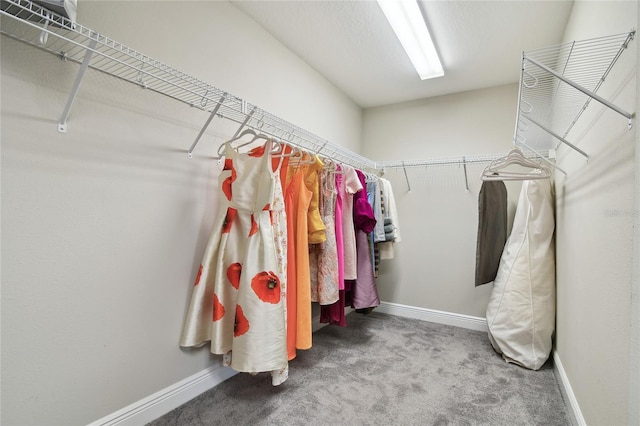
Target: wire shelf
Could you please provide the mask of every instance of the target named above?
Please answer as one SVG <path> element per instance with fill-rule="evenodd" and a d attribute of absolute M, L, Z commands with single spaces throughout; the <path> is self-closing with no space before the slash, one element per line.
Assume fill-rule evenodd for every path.
<path fill-rule="evenodd" d="M 552 46 L 534 50 L 523 52 L 518 107 L 514 140 L 515 145 L 526 143 L 538 150 L 554 149 L 561 141 L 588 157 L 585 153 L 565 139 L 593 98 L 628 118 L 630 126 L 634 114 L 624 111 L 600 97 L 596 93 L 620 56 L 634 37 L 635 31 L 631 32 Z"/>
<path fill-rule="evenodd" d="M 83 26 L 27 0 L 1 0 L 0 5 L 0 33 L 49 52 L 65 60 L 76 62 L 86 66 L 179 101 L 193 107 L 257 130 L 264 134 L 363 170 L 375 170 L 375 162 L 319 137 L 248 102 L 150 57 L 123 44 Z M 59 127 L 66 126 L 66 117 L 64 117 Z"/>
<path fill-rule="evenodd" d="M 82 64 L 59 126 L 59 131 L 66 131 L 66 119 L 82 77 L 82 67 L 91 68 L 171 98 L 212 114 L 189 151 L 190 155 L 213 117 L 218 116 L 254 129 L 262 133 L 365 171 L 372 171 L 386 168 L 465 164 L 492 161 L 496 156 L 477 156 L 383 162 L 376 162 L 317 136 L 246 101 L 176 69 L 27 0 L 1 0 L 0 5 L 0 33 L 56 55 L 62 59 Z M 595 99 L 631 119 L 636 115 L 621 110 L 595 94 L 613 66 L 634 36 L 633 32 L 542 48 L 523 53 L 514 144 L 524 146 L 534 153 L 544 151 L 541 155 L 545 160 L 549 150 L 557 148 L 557 138 L 586 156 L 588 155 L 564 139 L 591 101 Z"/>

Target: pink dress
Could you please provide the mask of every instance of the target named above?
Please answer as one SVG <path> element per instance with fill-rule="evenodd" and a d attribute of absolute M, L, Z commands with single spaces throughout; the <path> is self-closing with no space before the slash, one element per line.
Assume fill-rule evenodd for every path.
<path fill-rule="evenodd" d="M 343 326 L 347 325 L 345 317 L 345 299 L 344 270 L 343 231 L 342 218 L 343 176 L 340 172 L 342 167 L 337 164 L 338 172 L 335 177 L 336 187 L 335 222 L 335 229 L 337 252 L 338 275 L 339 283 L 339 300 L 331 305 L 321 306 L 321 311 L 320 322 Z"/>
<path fill-rule="evenodd" d="M 344 165 L 342 167 L 343 173 L 341 185 L 342 195 L 342 216 L 344 260 L 344 280 L 355 280 L 357 277 L 357 260 L 356 237 L 353 219 L 353 195 L 364 189 L 354 168 Z"/>

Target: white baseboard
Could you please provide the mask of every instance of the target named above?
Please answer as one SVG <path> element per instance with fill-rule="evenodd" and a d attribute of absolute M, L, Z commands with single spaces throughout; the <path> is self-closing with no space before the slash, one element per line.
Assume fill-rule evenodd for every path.
<path fill-rule="evenodd" d="M 576 425 L 581 426 L 586 426 L 586 422 L 583 416 L 580 408 L 565 371 L 562 364 L 559 354 L 554 350 L 553 352 L 554 370 L 563 396 L 567 402 Z"/>
<path fill-rule="evenodd" d="M 219 365 L 215 365 L 140 400 L 118 411 L 93 422 L 88 426 L 137 426 L 149 423 L 226 380 L 238 373 L 230 368 Z"/>
<path fill-rule="evenodd" d="M 87 426 L 137 426 L 148 423 L 158 418 L 215 386 L 238 373 L 230 368 L 219 365 L 215 365 L 157 392 L 107 416 L 93 422 Z M 328 324 L 320 323 L 319 316 L 312 321 L 312 331 L 315 332 Z"/>
<path fill-rule="evenodd" d="M 466 315 L 424 308 L 405 305 L 387 302 L 382 302 L 375 310 L 382 313 L 417 319 L 442 324 L 455 326 L 472 330 L 488 332 L 488 326 L 485 318 Z"/>

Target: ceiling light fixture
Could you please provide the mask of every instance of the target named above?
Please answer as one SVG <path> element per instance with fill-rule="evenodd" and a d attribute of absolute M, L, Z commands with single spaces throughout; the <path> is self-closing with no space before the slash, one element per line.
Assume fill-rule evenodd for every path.
<path fill-rule="evenodd" d="M 378 3 L 397 36 L 422 80 L 443 76 L 444 71 L 433 42 L 423 17 L 416 0 L 377 0 Z"/>

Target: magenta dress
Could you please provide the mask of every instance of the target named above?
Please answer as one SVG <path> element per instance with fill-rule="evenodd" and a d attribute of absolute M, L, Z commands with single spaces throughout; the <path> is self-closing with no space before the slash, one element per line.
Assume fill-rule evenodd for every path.
<path fill-rule="evenodd" d="M 366 191 L 360 191 L 354 195 L 354 222 L 356 230 L 357 272 L 357 279 L 353 282 L 351 290 L 351 306 L 356 309 L 362 309 L 375 307 L 380 304 L 377 288 L 374 278 L 370 253 L 368 234 L 374 230 L 376 223 L 375 216 L 372 208 L 368 201 Z M 363 187 L 366 187 L 365 177 L 362 172 L 356 171 L 359 179 Z"/>

